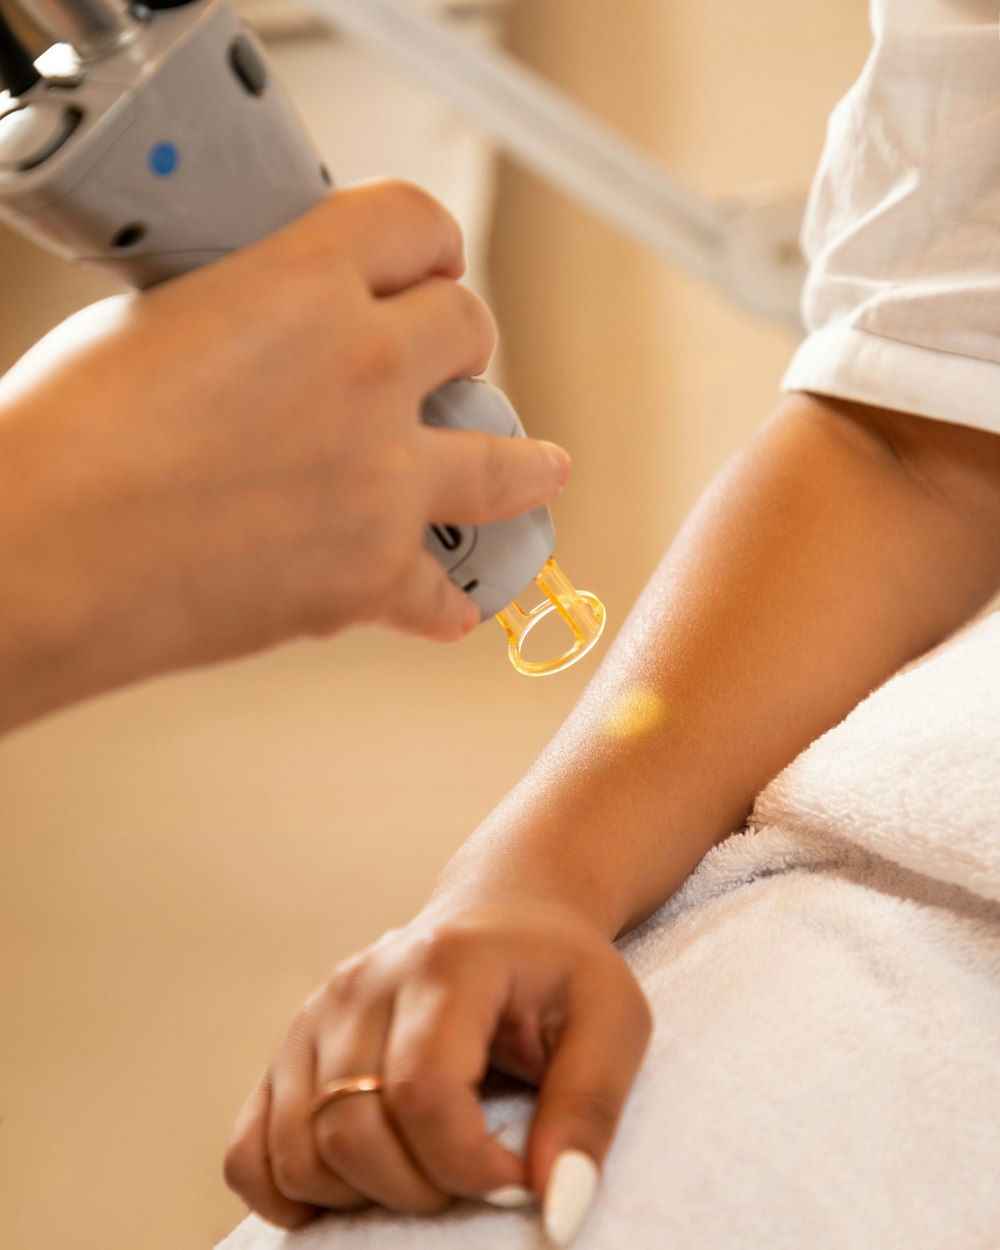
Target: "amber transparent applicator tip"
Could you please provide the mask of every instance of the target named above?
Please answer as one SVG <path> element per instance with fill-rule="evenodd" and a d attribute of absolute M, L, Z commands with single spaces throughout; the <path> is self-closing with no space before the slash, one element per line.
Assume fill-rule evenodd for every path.
<path fill-rule="evenodd" d="M 516 599 L 495 616 L 508 636 L 510 661 L 519 672 L 533 676 L 547 675 L 562 671 L 578 661 L 594 646 L 603 632 L 606 616 L 604 604 L 588 591 L 577 591 L 556 562 L 550 558 L 534 580 L 545 596 L 544 600 L 530 610 L 525 610 Z M 568 648 L 551 659 L 529 660 L 523 654 L 525 641 L 538 624 L 557 612 L 571 634 Z"/>

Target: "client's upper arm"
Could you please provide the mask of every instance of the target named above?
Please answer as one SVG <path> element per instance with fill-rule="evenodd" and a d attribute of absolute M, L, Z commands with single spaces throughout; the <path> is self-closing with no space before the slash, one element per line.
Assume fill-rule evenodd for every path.
<path fill-rule="evenodd" d="M 824 396 L 812 396 L 815 402 L 856 429 L 869 435 L 875 447 L 893 460 L 915 488 L 925 493 L 938 504 L 982 529 L 984 540 L 995 543 L 1000 559 L 1000 434 L 968 426 Z"/>

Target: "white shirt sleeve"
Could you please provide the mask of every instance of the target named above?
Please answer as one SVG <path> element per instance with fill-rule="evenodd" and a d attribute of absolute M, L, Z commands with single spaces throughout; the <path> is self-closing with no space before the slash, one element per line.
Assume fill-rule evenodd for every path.
<path fill-rule="evenodd" d="M 825 149 L 812 191 L 802 238 L 811 267 L 802 299 L 807 335 L 784 376 L 782 389 L 811 391 L 1000 432 L 1000 3 L 990 0 L 872 0 L 874 47 L 859 80 L 831 115 Z"/>

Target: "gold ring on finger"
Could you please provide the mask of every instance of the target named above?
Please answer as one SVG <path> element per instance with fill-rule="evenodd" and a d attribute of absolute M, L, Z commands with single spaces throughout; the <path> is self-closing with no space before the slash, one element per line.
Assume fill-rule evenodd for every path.
<path fill-rule="evenodd" d="M 322 1086 L 315 1098 L 311 1108 L 311 1116 L 315 1117 L 327 1107 L 334 1103 L 357 1094 L 381 1092 L 383 1079 L 377 1074 L 362 1074 L 353 1076 L 339 1078 L 329 1081 Z"/>

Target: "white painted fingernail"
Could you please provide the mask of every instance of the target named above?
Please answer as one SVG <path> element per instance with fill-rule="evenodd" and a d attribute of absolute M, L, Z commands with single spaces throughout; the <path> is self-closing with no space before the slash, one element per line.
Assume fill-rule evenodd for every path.
<path fill-rule="evenodd" d="M 582 1151 L 568 1150 L 558 1156 L 552 1168 L 544 1199 L 543 1223 L 546 1234 L 555 1245 L 562 1248 L 568 1246 L 578 1233 L 592 1206 L 598 1186 L 599 1172 L 593 1160 Z"/>
<path fill-rule="evenodd" d="M 534 1193 L 525 1187 L 517 1184 L 512 1184 L 493 1190 L 483 1196 L 483 1201 L 492 1205 L 503 1208 L 512 1208 L 523 1207 L 534 1204 L 536 1200 Z"/>

